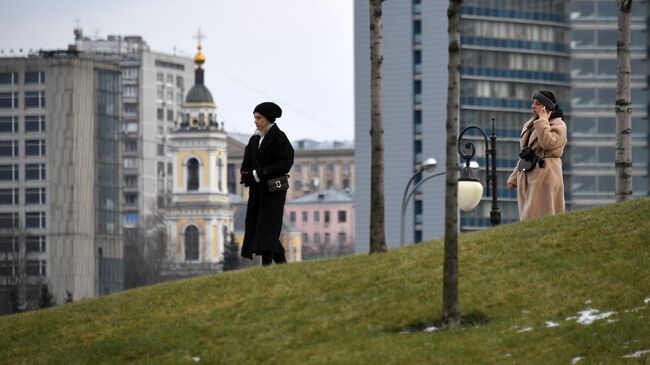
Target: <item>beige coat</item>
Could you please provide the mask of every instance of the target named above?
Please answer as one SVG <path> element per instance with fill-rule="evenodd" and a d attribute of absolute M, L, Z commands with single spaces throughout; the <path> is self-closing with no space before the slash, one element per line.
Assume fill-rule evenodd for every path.
<path fill-rule="evenodd" d="M 518 203 L 520 220 L 526 220 L 560 213 L 565 211 L 564 188 L 561 157 L 567 141 L 566 123 L 560 118 L 555 118 L 551 120 L 534 118 L 525 123 L 520 138 L 520 146 L 523 150 L 527 139 L 534 150 L 537 156 L 545 158 L 545 168 L 540 168 L 538 164 L 535 169 L 529 172 L 518 172 L 516 165 L 507 182 L 517 186 Z"/>

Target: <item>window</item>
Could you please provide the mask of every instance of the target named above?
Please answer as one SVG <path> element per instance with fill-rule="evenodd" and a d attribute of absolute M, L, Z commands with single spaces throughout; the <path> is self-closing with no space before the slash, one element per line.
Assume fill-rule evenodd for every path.
<path fill-rule="evenodd" d="M 164 156 L 165 154 L 165 146 L 162 144 L 157 144 L 157 154 L 160 156 Z"/>
<path fill-rule="evenodd" d="M 302 182 L 300 181 L 295 181 L 294 184 L 294 190 L 297 192 L 301 192 L 302 190 Z"/>
<path fill-rule="evenodd" d="M 25 167 L 25 179 L 28 180 L 45 180 L 46 178 L 45 174 L 46 172 L 45 168 L 45 164 L 26 164 Z"/>
<path fill-rule="evenodd" d="M 18 165 L 16 164 L 11 164 L 7 165 L 0 165 L 0 181 L 17 181 L 19 178 L 18 169 Z"/>
<path fill-rule="evenodd" d="M 319 172 L 319 167 L 318 163 L 312 163 L 311 168 L 311 170 L 312 174 L 317 175 Z"/>
<path fill-rule="evenodd" d="M 25 188 L 25 205 L 36 204 L 46 204 L 46 188 Z"/>
<path fill-rule="evenodd" d="M 345 223 L 346 221 L 346 211 L 344 210 L 339 210 L 338 213 L 338 222 L 341 223 Z"/>
<path fill-rule="evenodd" d="M 158 74 L 157 72 L 156 78 L 157 82 L 162 83 L 164 82 L 164 74 L 159 72 Z"/>
<path fill-rule="evenodd" d="M 16 140 L 10 140 L 8 141 L 0 141 L 0 157 L 17 157 L 18 155 L 18 141 Z"/>
<path fill-rule="evenodd" d="M 330 173 L 334 172 L 334 165 L 332 163 L 328 163 L 327 165 L 326 163 L 326 170 L 329 174 Z"/>
<path fill-rule="evenodd" d="M 308 221 L 308 212 L 304 211 L 302 213 L 302 223 L 307 223 Z"/>
<path fill-rule="evenodd" d="M 7 235 L 3 235 L 1 236 L 0 237 L 0 253 L 17 253 L 19 249 L 18 244 L 18 238 L 17 236 Z"/>
<path fill-rule="evenodd" d="M 343 179 L 343 189 L 347 191 L 348 190 L 350 189 L 350 183 L 349 179 Z"/>
<path fill-rule="evenodd" d="M 157 120 L 162 121 L 164 121 L 164 109 L 160 108 L 158 108 L 157 111 Z"/>
<path fill-rule="evenodd" d="M 0 205 L 18 205 L 19 203 L 19 190 L 17 189 L 0 189 Z"/>
<path fill-rule="evenodd" d="M 290 221 L 291 223 L 295 223 L 296 219 L 296 213 L 295 211 L 291 211 L 290 214 Z"/>
<path fill-rule="evenodd" d="M 127 151 L 133 152 L 137 151 L 137 140 L 128 140 L 124 142 L 124 150 Z"/>
<path fill-rule="evenodd" d="M 133 158 L 124 158 L 123 162 L 124 164 L 124 168 L 137 168 L 138 164 L 137 165 L 137 160 Z"/>
<path fill-rule="evenodd" d="M 45 156 L 46 152 L 45 151 L 45 141 L 44 139 L 40 139 L 38 140 L 25 140 L 25 155 L 28 156 Z"/>
<path fill-rule="evenodd" d="M 27 276 L 46 276 L 46 261 L 44 260 L 26 260 L 25 268 L 25 272 Z"/>
<path fill-rule="evenodd" d="M 25 92 L 25 108 L 44 108 L 45 106 L 45 92 L 43 91 L 31 91 L 29 92 Z"/>
<path fill-rule="evenodd" d="M 166 92 L 166 102 L 170 104 L 173 104 L 174 100 L 173 95 L 173 91 L 172 89 L 168 89 Z"/>
<path fill-rule="evenodd" d="M 301 172 L 301 165 L 297 164 L 293 166 L 294 170 L 295 175 L 296 174 L 300 174 Z"/>
<path fill-rule="evenodd" d="M 137 104 L 131 103 L 127 103 L 125 104 L 124 105 L 124 115 L 127 116 L 137 116 Z"/>
<path fill-rule="evenodd" d="M 173 85 L 174 81 L 174 76 L 170 74 L 167 74 L 166 77 L 166 83 L 172 85 Z"/>
<path fill-rule="evenodd" d="M 17 109 L 18 107 L 18 97 L 16 92 L 3 92 L 5 93 L 0 93 L 0 109 Z"/>
<path fill-rule="evenodd" d="M 45 228 L 46 226 L 46 216 L 45 212 L 26 212 L 25 215 L 25 227 L 28 228 Z"/>
<path fill-rule="evenodd" d="M 139 219 L 138 212 L 125 212 L 124 217 L 124 221 L 126 226 L 131 227 L 135 226 L 138 222 Z"/>
<path fill-rule="evenodd" d="M 186 228 L 184 235 L 185 251 L 185 261 L 195 261 L 199 259 L 199 234 L 197 226 L 190 226 Z"/>
<path fill-rule="evenodd" d="M 137 177 L 135 176 L 125 176 L 124 181 L 125 188 L 126 187 L 137 187 Z"/>
<path fill-rule="evenodd" d="M 6 213 L 0 213 L 0 229 L 16 229 L 19 227 L 18 220 L 18 213 L 16 212 L 10 212 Z"/>
<path fill-rule="evenodd" d="M 326 244 L 326 245 L 330 243 L 330 233 L 324 233 L 324 244 Z"/>
<path fill-rule="evenodd" d="M 126 68 L 122 70 L 122 75 L 124 79 L 136 79 L 138 75 L 138 69 L 136 68 Z"/>
<path fill-rule="evenodd" d="M 338 243 L 341 244 L 346 244 L 347 242 L 347 236 L 345 232 L 339 232 L 338 235 Z"/>
<path fill-rule="evenodd" d="M 184 88 L 183 76 L 176 76 L 176 87 L 182 89 Z"/>
<path fill-rule="evenodd" d="M 18 83 L 17 73 L 13 73 L 11 72 L 9 73 L 0 73 L 0 85 L 14 85 Z"/>
<path fill-rule="evenodd" d="M 330 222 L 330 211 L 324 211 L 324 222 L 325 224 L 329 224 Z"/>
<path fill-rule="evenodd" d="M 320 234 L 318 233 L 314 233 L 314 244 L 319 245 L 321 242 L 320 238 Z"/>
<path fill-rule="evenodd" d="M 167 121 L 174 121 L 174 111 L 172 109 L 168 109 L 167 112 Z"/>
<path fill-rule="evenodd" d="M 302 240 L 302 244 L 304 245 L 309 244 L 309 235 L 307 233 L 303 233 L 301 234 Z"/>
<path fill-rule="evenodd" d="M 25 72 L 24 77 L 25 75 L 25 84 L 43 84 L 45 81 L 45 77 L 44 72 L 40 71 L 34 71 L 30 72 Z"/>
<path fill-rule="evenodd" d="M 194 191 L 198 190 L 199 184 L 199 164 L 197 158 L 191 158 L 187 164 L 187 190 Z"/>
<path fill-rule="evenodd" d="M 137 87 L 133 86 L 124 86 L 123 89 L 123 96 L 126 97 L 137 97 L 138 93 L 137 91 Z"/>
<path fill-rule="evenodd" d="M 45 116 L 43 115 L 35 115 L 31 116 L 26 116 L 25 119 L 25 132 L 44 132 L 45 130 Z"/>
<path fill-rule="evenodd" d="M 314 222 L 319 222 L 320 220 L 320 212 L 318 211 L 314 211 L 313 214 L 313 218 Z"/>
<path fill-rule="evenodd" d="M 137 204 L 138 198 L 138 194 L 136 193 L 126 193 L 124 194 L 125 204 L 129 205 L 133 205 Z"/>
<path fill-rule="evenodd" d="M 30 235 L 25 237 L 26 249 L 27 253 L 41 253 L 46 252 L 46 243 L 45 236 L 39 236 L 41 235 L 34 236 Z"/>
<path fill-rule="evenodd" d="M 0 117 L 0 133 L 17 133 L 18 131 L 18 121 L 16 117 L 10 116 L 8 117 Z"/>
<path fill-rule="evenodd" d="M 131 122 L 123 124 L 123 128 L 124 132 L 129 133 L 134 133 L 138 131 L 138 126 L 137 122 Z"/>

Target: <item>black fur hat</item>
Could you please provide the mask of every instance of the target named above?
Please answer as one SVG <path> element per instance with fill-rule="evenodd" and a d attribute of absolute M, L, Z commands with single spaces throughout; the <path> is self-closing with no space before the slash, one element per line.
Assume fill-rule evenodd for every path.
<path fill-rule="evenodd" d="M 264 116 L 270 123 L 274 123 L 277 118 L 281 117 L 282 113 L 282 109 L 276 104 L 272 102 L 263 102 L 255 107 L 254 111 Z"/>

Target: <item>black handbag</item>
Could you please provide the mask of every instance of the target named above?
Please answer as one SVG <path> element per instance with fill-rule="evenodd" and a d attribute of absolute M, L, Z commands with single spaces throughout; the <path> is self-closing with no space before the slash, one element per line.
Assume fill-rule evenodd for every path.
<path fill-rule="evenodd" d="M 288 190 L 289 186 L 288 179 L 289 179 L 289 175 L 285 175 L 280 177 L 267 180 L 267 185 L 269 192 L 280 192 Z"/>

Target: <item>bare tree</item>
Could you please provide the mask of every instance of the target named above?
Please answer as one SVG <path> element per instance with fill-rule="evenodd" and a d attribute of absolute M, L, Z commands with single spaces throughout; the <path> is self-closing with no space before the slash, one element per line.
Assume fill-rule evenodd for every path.
<path fill-rule="evenodd" d="M 618 27 L 617 60 L 618 66 L 616 100 L 615 106 L 616 112 L 616 151 L 615 162 L 616 174 L 615 193 L 617 203 L 631 199 L 633 195 L 632 176 L 631 100 L 630 77 L 631 72 L 630 49 L 630 23 L 632 0 L 617 0 L 617 4 L 619 9 L 618 16 Z"/>
<path fill-rule="evenodd" d="M 458 207 L 457 195 L 458 191 L 458 177 L 456 173 L 446 173 L 445 208 L 444 266 L 443 273 L 443 309 L 442 320 L 444 328 L 458 327 L 461 323 L 460 307 L 458 301 Z M 458 164 L 457 147 L 458 143 L 459 115 L 460 52 L 460 36 L 459 32 L 460 20 L 460 6 L 463 0 L 450 0 L 447 13 L 448 19 L 448 36 L 449 40 L 448 51 L 449 55 L 448 74 L 448 88 L 446 134 L 446 165 L 448 171 L 454 171 Z"/>
<path fill-rule="evenodd" d="M 370 0 L 370 42 L 371 64 L 371 127 L 370 131 L 371 141 L 371 181 L 370 236 L 369 254 L 386 252 L 387 248 L 385 239 L 384 186 L 384 154 L 382 100 L 382 65 L 383 61 L 382 40 L 382 6 L 383 0 Z"/>
<path fill-rule="evenodd" d="M 137 227 L 133 229 L 132 233 L 125 237 L 125 288 L 132 288 L 157 283 L 164 280 L 162 275 L 168 261 L 167 252 L 168 239 L 164 213 L 161 209 L 152 207 L 152 214 L 144 217 Z"/>
<path fill-rule="evenodd" d="M 19 228 L 5 228 L 0 233 L 0 287 L 2 302 L 0 305 L 0 312 L 9 313 L 16 313 L 24 311 L 28 309 L 27 290 L 26 259 L 26 232 Z"/>

